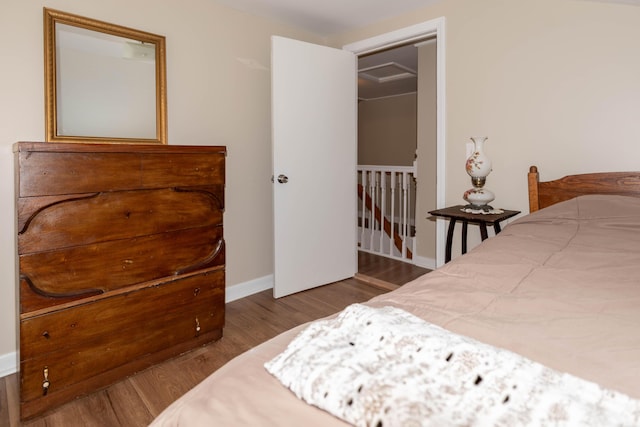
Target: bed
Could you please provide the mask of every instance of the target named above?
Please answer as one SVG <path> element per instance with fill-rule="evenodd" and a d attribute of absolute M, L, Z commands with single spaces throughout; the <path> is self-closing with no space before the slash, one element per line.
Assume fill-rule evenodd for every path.
<path fill-rule="evenodd" d="M 437 425 L 518 425 L 527 424 L 578 425 L 640 425 L 640 219 L 640 173 L 624 172 L 578 175 L 541 183 L 536 166 L 528 172 L 530 214 L 516 219 L 500 233 L 452 262 L 399 288 L 355 307 L 361 314 L 400 317 L 370 317 L 376 326 L 382 318 L 386 333 L 403 337 L 396 347 L 415 345 L 407 342 L 427 330 L 446 335 L 446 341 L 439 342 L 441 355 L 437 361 L 421 364 L 417 370 L 405 365 L 391 369 L 394 374 L 406 369 L 407 378 L 392 381 L 398 385 L 428 376 L 419 384 L 436 381 L 435 388 L 414 397 L 410 404 L 399 403 L 407 413 L 402 421 L 379 418 L 352 419 L 317 401 L 337 394 L 348 411 L 357 404 L 342 394 L 342 390 L 360 384 L 343 372 L 348 363 L 334 358 L 324 365 L 325 371 L 311 359 L 321 350 L 313 349 L 308 361 L 298 358 L 318 342 L 317 328 L 334 331 L 347 324 L 345 313 L 290 330 L 234 359 L 168 407 L 151 425 L 158 426 L 242 425 L 315 426 L 368 425 Z M 453 401 L 443 401 L 443 396 L 451 394 L 452 384 L 438 384 L 442 377 L 425 375 L 423 366 L 447 365 L 462 354 L 475 356 L 462 360 L 462 365 L 476 363 L 482 374 L 470 370 L 453 379 L 489 402 L 489 409 L 452 395 Z M 508 414 L 517 403 L 530 412 L 538 398 L 544 413 Z M 344 347 L 346 351 L 373 335 L 357 331 Z M 360 413 L 385 403 L 369 395 L 367 403 L 359 406 Z M 551 390 L 527 383 L 532 378 L 555 384 Z M 434 399 L 429 418 L 415 404 L 429 404 Z M 600 406 L 572 407 L 576 400 L 583 399 Z M 373 359 L 392 363 L 395 356 L 387 354 Z M 325 387 L 324 396 L 313 398 L 316 387 Z M 361 351 L 354 357 L 372 359 L 370 351 Z M 313 381 L 304 383 L 303 372 L 310 372 Z M 377 411 L 393 412 L 395 403 Z M 343 378 L 325 379 L 333 371 Z M 498 379 L 497 371 L 513 369 Z M 486 412 L 489 418 L 479 419 L 477 414 Z M 297 371 L 281 372 L 293 366 Z M 424 342 L 415 349 L 423 352 Z M 328 345 L 330 351 L 342 346 Z M 383 387 L 381 392 L 394 394 Z"/>

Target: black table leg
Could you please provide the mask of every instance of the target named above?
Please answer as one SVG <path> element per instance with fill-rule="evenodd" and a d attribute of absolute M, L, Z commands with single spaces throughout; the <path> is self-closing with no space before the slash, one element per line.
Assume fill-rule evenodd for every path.
<path fill-rule="evenodd" d="M 467 237 L 468 221 L 464 220 L 462 222 L 462 228 L 461 253 L 466 255 L 467 251 Z"/>
<path fill-rule="evenodd" d="M 456 220 L 455 218 L 451 218 L 449 224 L 447 235 L 447 239 L 445 253 L 445 263 L 447 263 L 451 260 L 452 242 L 454 231 Z"/>
<path fill-rule="evenodd" d="M 488 238 L 486 223 L 482 221 L 483 222 L 479 222 L 481 237 L 482 242 Z"/>
<path fill-rule="evenodd" d="M 496 236 L 499 232 L 500 234 L 501 229 L 500 224 L 499 222 L 495 222 L 494 225 L 494 229 Z"/>

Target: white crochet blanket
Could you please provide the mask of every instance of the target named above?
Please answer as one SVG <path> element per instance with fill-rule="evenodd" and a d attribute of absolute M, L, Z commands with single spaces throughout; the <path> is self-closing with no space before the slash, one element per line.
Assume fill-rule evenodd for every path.
<path fill-rule="evenodd" d="M 602 389 L 598 385 L 567 374 L 560 373 L 511 352 L 493 347 L 442 329 L 404 311 L 393 307 L 375 308 L 357 304 L 346 308 L 337 318 L 314 322 L 298 335 L 284 352 L 265 364 L 266 369 L 301 399 L 357 426 L 389 427 L 394 426 L 512 426 L 533 425 L 556 426 L 627 426 L 640 425 L 640 402 L 620 393 Z"/>

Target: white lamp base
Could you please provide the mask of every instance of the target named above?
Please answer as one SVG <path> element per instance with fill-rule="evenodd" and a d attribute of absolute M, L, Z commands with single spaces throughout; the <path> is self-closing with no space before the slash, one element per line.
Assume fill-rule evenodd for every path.
<path fill-rule="evenodd" d="M 493 208 L 487 204 L 495 199 L 494 193 L 484 188 L 472 188 L 464 192 L 463 198 L 471 205 L 469 207 L 473 209 L 492 210 Z"/>

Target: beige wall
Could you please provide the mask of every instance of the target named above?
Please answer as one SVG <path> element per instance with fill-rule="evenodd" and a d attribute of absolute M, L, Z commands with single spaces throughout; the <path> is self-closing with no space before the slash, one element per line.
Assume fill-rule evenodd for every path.
<path fill-rule="evenodd" d="M 539 165 L 543 180 L 559 178 L 564 175 L 591 171 L 638 170 L 640 149 L 640 57 L 637 53 L 640 36 L 640 6 L 579 0 L 443 0 L 431 6 L 330 40 L 331 45 L 340 46 L 439 17 L 446 17 L 446 205 L 463 203 L 462 194 L 471 184 L 464 170 L 465 145 L 471 135 L 487 135 L 486 151 L 493 161 L 493 170 L 486 185 L 497 194 L 494 206 L 527 211 L 526 172 L 531 164 Z"/>
<path fill-rule="evenodd" d="M 446 17 L 446 204 L 462 203 L 461 195 L 470 183 L 464 170 L 465 144 L 471 135 L 488 135 L 487 151 L 495 165 L 487 186 L 497 193 L 496 206 L 527 211 L 526 174 L 529 164 L 539 164 L 543 179 L 557 178 L 565 174 L 599 170 L 637 170 L 640 135 L 640 57 L 637 53 L 640 36 L 640 6 L 577 0 L 443 0 L 425 9 L 331 39 L 331 45 L 339 46 L 442 16 Z M 0 198 L 2 205 L 0 236 L 5 244 L 0 246 L 0 356 L 15 351 L 14 238 L 12 143 L 19 140 L 42 140 L 44 133 L 42 28 L 43 5 L 167 36 L 169 143 L 174 144 L 224 144 L 229 147 L 225 233 L 228 243 L 228 285 L 234 285 L 272 273 L 272 246 L 270 132 L 269 35 L 276 34 L 321 43 L 310 34 L 220 7 L 213 0 L 192 0 L 186 5 L 169 0 L 86 1 L 60 0 L 39 1 L 5 0 L 0 17 L 0 51 L 3 57 L 0 79 Z M 266 68 L 242 65 L 246 58 Z"/>
<path fill-rule="evenodd" d="M 422 44 L 418 49 L 418 90 L 418 121 L 417 125 L 418 141 L 418 155 L 417 159 L 418 181 L 418 191 L 416 203 L 416 216 L 417 256 L 425 259 L 424 265 L 435 266 L 436 252 L 436 229 L 435 222 L 429 219 L 426 213 L 437 208 L 436 190 L 437 160 L 437 120 L 436 68 L 437 62 L 436 54 L 437 52 L 435 40 Z"/>
<path fill-rule="evenodd" d="M 14 214 L 12 143 L 21 140 L 39 141 L 44 139 L 44 103 L 42 10 L 44 6 L 163 35 L 167 38 L 168 136 L 169 144 L 228 145 L 225 235 L 227 242 L 227 285 L 233 285 L 272 274 L 272 234 L 270 124 L 270 35 L 276 34 L 318 43 L 323 41 L 303 31 L 221 7 L 213 0 L 191 0 L 187 4 L 170 0 L 121 0 L 103 1 L 45 0 L 38 1 L 8 0 L 3 2 L 0 17 L 0 51 L 2 55 L 0 74 L 0 187 L 1 212 L 0 233 L 2 243 L 0 250 L 0 357 L 15 351 Z M 254 61 L 255 67 L 244 65 L 245 60 Z"/>
<path fill-rule="evenodd" d="M 417 132 L 416 122 L 417 94 L 404 95 L 367 101 L 360 101 L 358 105 L 358 165 L 378 165 L 411 166 L 415 156 Z"/>

